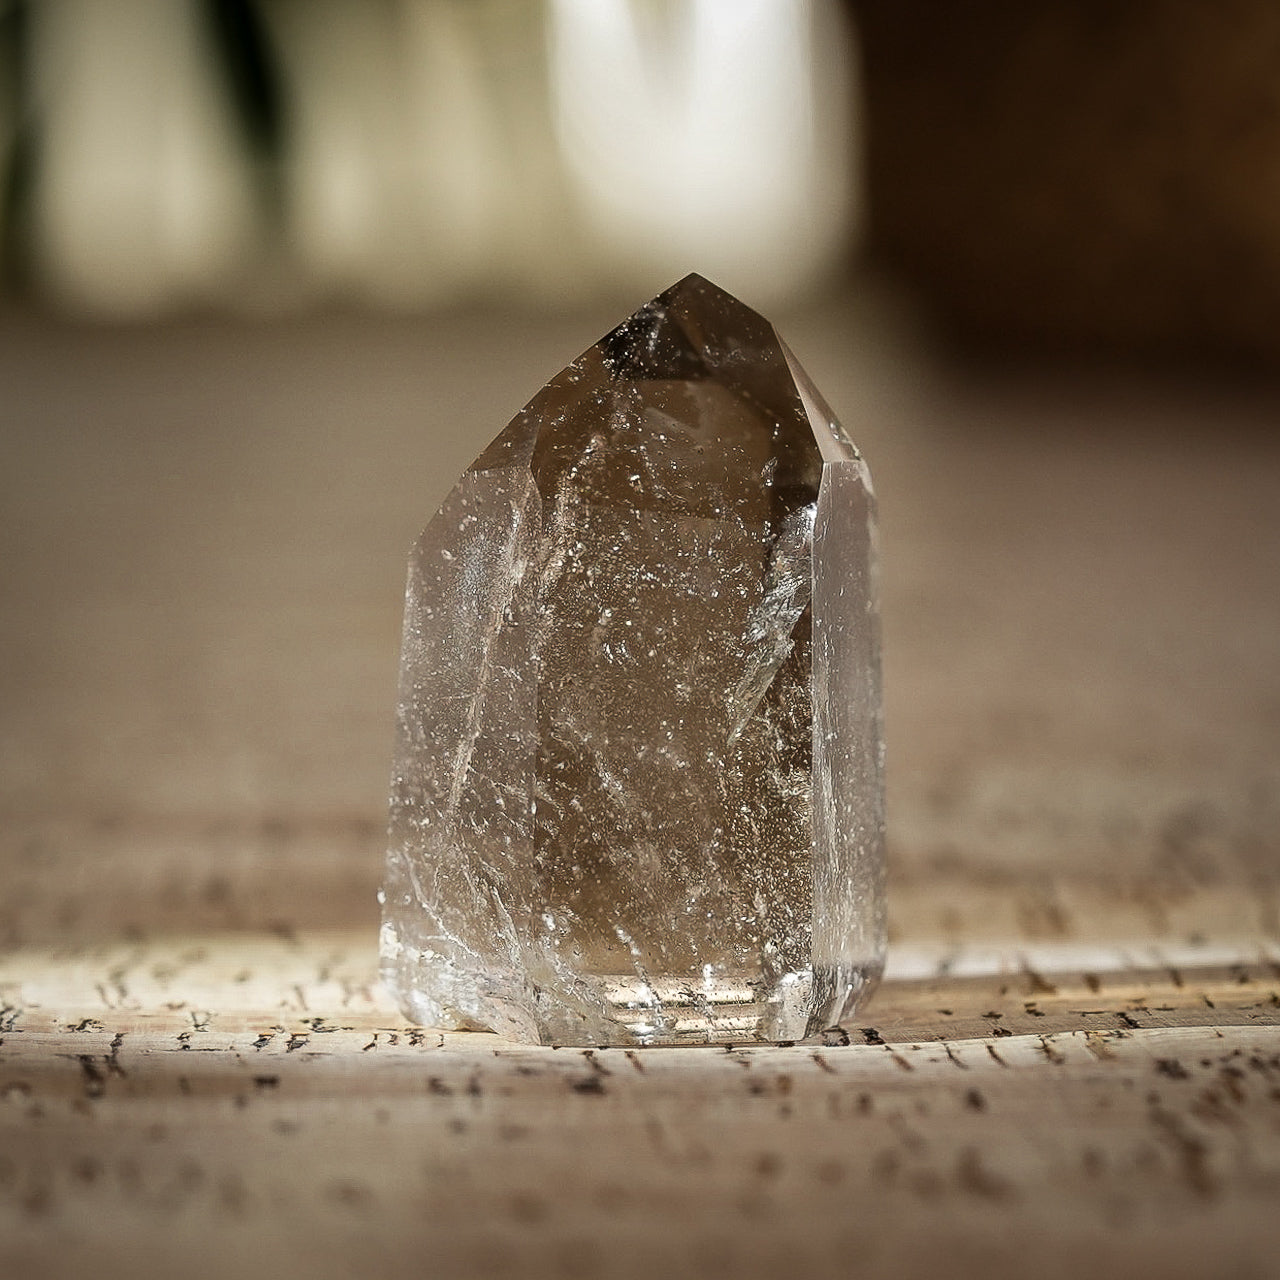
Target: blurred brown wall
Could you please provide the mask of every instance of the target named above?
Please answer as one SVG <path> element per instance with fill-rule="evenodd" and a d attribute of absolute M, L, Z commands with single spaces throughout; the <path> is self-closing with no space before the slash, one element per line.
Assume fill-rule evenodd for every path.
<path fill-rule="evenodd" d="M 934 304 L 957 338 L 999 346 L 1070 346 L 1152 356 L 1242 356 L 1280 363 L 1280 5 L 1262 0 L 1117 3 L 1053 0 L 1032 4 L 992 0 L 945 6 L 914 0 L 852 0 L 863 48 L 872 254 L 906 275 Z"/>

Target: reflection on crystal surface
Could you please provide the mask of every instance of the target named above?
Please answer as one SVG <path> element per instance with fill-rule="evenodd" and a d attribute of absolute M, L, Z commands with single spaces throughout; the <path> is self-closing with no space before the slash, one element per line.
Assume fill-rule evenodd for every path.
<path fill-rule="evenodd" d="M 874 588 L 874 506 L 865 465 L 769 323 L 705 280 L 691 275 L 632 316 L 547 385 L 470 467 L 418 541 L 410 562 L 382 942 L 384 975 L 410 1017 L 432 1026 L 484 1028 L 542 1043 L 617 1044 L 800 1039 L 848 1017 L 879 973 L 884 943 L 878 633 Z"/>

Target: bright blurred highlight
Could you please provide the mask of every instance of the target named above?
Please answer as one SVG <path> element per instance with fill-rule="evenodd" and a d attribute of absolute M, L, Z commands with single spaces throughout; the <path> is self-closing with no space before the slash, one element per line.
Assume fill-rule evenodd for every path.
<path fill-rule="evenodd" d="M 30 187 L 17 214 L 28 224 L 26 272 L 39 294 L 70 310 L 103 316 L 149 316 L 194 306 L 276 311 L 333 301 L 412 311 L 467 300 L 560 304 L 651 293 L 694 269 L 761 306 L 798 300 L 837 265 L 851 242 L 856 164 L 851 33 L 837 0 L 477 0 L 464 6 L 436 0 L 124 0 L 21 0 L 20 106 L 35 152 Z M 245 121 L 278 105 L 265 147 Z M 264 80 L 245 98 L 244 66 L 258 67 Z"/>

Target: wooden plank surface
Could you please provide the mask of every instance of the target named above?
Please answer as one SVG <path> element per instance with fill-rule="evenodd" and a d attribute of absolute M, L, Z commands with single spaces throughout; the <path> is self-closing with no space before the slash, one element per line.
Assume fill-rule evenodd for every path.
<path fill-rule="evenodd" d="M 1020 1274 L 1033 1257 L 1038 1274 L 1266 1275 L 1273 1272 L 1280 1147 L 1280 980 L 1276 963 L 1124 975 L 1034 975 L 890 982 L 849 1045 L 633 1051 L 524 1048 L 489 1037 L 407 1028 L 372 982 L 368 934 L 299 935 L 226 935 L 25 955 L 2 969 L 0 1256 L 13 1274 L 388 1275 L 915 1274 Z"/>
<path fill-rule="evenodd" d="M 28 1276 L 777 1275 L 1276 1275 L 1280 1236 L 1280 438 L 1273 390 L 1221 384 L 948 369 L 871 298 L 795 317 L 782 328 L 871 457 L 883 506 L 892 897 L 890 977 L 845 1044 L 635 1052 L 537 1049 L 407 1027 L 375 983 L 376 902 L 404 549 L 459 469 L 545 378 L 606 327 L 609 317 L 395 322 L 336 317 L 304 324 L 94 331 L 8 316 L 0 350 L 0 1275 Z"/>

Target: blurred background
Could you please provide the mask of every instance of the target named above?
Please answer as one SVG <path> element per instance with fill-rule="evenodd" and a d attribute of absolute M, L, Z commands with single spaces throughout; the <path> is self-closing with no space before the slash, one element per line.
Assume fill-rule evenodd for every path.
<path fill-rule="evenodd" d="M 1172 930 L 1181 939 L 1278 933 L 1276 833 L 1280 828 L 1280 480 L 1274 368 L 1280 345 L 1280 12 L 1265 4 L 1014 4 L 991 0 L 950 8 L 856 0 L 0 0 L 0 148 L 5 299 L 0 311 L 0 697 L 0 813 L 17 889 L 0 906 L 0 938 L 42 937 L 54 918 L 108 933 L 126 924 L 257 923 L 281 914 L 373 929 L 405 550 L 457 475 L 536 388 L 637 304 L 696 269 L 774 317 L 869 456 L 881 496 L 895 956 L 1032 935 L 1047 946 Z M 1155 902 L 1140 924 L 1108 913 L 1132 900 Z"/>
<path fill-rule="evenodd" d="M 682 276 L 690 261 L 766 301 L 804 296 L 846 257 L 855 227 L 854 53 L 849 19 L 835 3 L 590 3 L 585 0 L 477 0 L 471 3 L 327 0 L 127 0 L 108 9 L 89 0 L 5 1 L 3 102 L 0 112 L 9 277 L 16 287 L 53 305 L 102 317 L 155 316 L 197 306 L 269 314 L 341 302 L 413 312 L 472 300 L 496 305 L 559 306 L 651 289 L 652 280 Z"/>
<path fill-rule="evenodd" d="M 462 304 L 545 308 L 633 298 L 690 266 L 766 307 L 848 287 L 850 263 L 888 266 L 960 336 L 1000 348 L 1035 343 L 1097 351 L 1274 361 L 1279 341 L 1280 249 L 1275 213 L 1280 185 L 1280 18 L 1269 4 L 1154 3 L 1021 5 L 985 0 L 941 13 L 911 0 L 602 0 L 173 0 L 3 0 L 0 6 L 0 240 L 9 294 L 81 316 L 136 319 L 204 311 L 273 316 L 349 304 L 413 313 Z"/>

